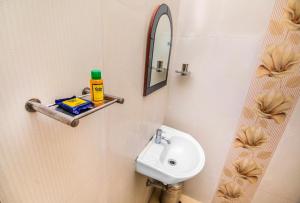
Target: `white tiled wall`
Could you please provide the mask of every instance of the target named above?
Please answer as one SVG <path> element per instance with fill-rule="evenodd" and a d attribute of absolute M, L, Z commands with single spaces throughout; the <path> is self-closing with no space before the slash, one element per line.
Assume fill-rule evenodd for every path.
<path fill-rule="evenodd" d="M 261 1 L 257 0 L 252 1 L 240 0 L 190 0 L 181 2 L 177 37 L 178 41 L 175 51 L 171 73 L 168 109 L 165 123 L 193 134 L 202 145 L 206 153 L 206 165 L 202 173 L 185 184 L 185 193 L 190 196 L 205 203 L 210 202 L 215 191 L 226 156 L 234 134 L 244 101 L 260 52 L 260 46 L 268 26 L 269 19 L 273 8 L 274 0 Z M 299 119 L 299 111 L 295 111 L 294 115 L 266 174 L 254 200 L 258 203 L 284 202 L 295 203 L 300 200 L 299 194 L 300 180 L 299 170 L 300 166 L 298 159 L 300 139 L 296 134 L 300 129 L 296 124 Z M 192 74 L 188 79 L 174 74 L 175 69 L 180 69 L 182 63 L 189 63 Z"/>
<path fill-rule="evenodd" d="M 147 32 L 150 19 L 155 7 L 163 1 L 131 0 L 24 0 L 2 0 L 0 4 L 0 85 L 2 89 L 0 96 L 1 111 L 0 120 L 0 199 L 3 203 L 145 203 L 150 191 L 145 185 L 146 178 L 134 172 L 134 161 L 137 155 L 163 121 L 167 103 L 167 87 L 145 98 L 142 97 Z M 82 88 L 89 85 L 89 72 L 95 66 L 100 67 L 103 71 L 106 92 L 125 97 L 125 104 L 121 105 L 117 104 L 83 119 L 77 128 L 71 128 L 37 113 L 31 114 L 24 110 L 25 101 L 36 96 L 45 103 L 52 103 L 54 99 L 81 93 Z M 175 21 L 178 1 L 166 0 L 172 10 Z"/>
<path fill-rule="evenodd" d="M 165 123 L 193 134 L 204 147 L 207 158 L 206 166 L 201 174 L 186 184 L 186 194 L 205 203 L 210 201 L 216 186 L 223 163 L 233 135 L 260 48 L 260 43 L 265 32 L 274 0 L 254 0 L 250 2 L 245 0 L 164 0 L 171 7 L 175 28 L 175 40 L 168 88 L 164 88 L 145 98 L 141 97 L 142 91 L 147 29 L 154 6 L 164 1 L 132 0 L 43 0 L 2 0 L 0 4 L 0 65 L 1 85 L 0 98 L 1 106 L 0 129 L 0 199 L 2 203 L 141 203 L 145 202 L 150 190 L 145 188 L 145 178 L 134 172 L 134 159 L 157 127 L 163 123 L 167 107 Z M 88 85 L 89 71 L 95 66 L 102 67 L 106 92 L 125 97 L 125 105 L 115 105 L 82 120 L 79 126 L 73 129 L 39 114 L 30 114 L 24 110 L 24 102 L 31 97 L 37 97 L 47 104 L 57 98 L 80 93 L 81 88 Z M 253 202 L 299 202 L 299 164 L 296 160 L 299 153 L 299 127 L 298 122 L 299 104 L 290 124 Z M 179 69 L 182 63 L 189 63 L 192 73 L 191 78 L 183 78 L 174 74 L 175 69 Z M 180 24 L 177 29 L 177 18 Z M 179 4 L 181 12 L 178 16 Z"/>

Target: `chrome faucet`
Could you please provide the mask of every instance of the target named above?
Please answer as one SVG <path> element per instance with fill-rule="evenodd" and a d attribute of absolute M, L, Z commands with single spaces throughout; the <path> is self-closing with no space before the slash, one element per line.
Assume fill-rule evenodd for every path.
<path fill-rule="evenodd" d="M 161 144 L 161 141 L 164 140 L 168 143 L 166 144 L 171 144 L 170 140 L 163 136 L 162 135 L 163 131 L 161 129 L 157 129 L 155 137 L 155 143 L 157 144 Z"/>

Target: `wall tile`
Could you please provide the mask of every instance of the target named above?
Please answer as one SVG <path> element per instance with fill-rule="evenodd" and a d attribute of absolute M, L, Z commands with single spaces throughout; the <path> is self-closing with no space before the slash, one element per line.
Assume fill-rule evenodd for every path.
<path fill-rule="evenodd" d="M 270 163 L 265 175 L 258 189 L 281 198 L 287 199 L 290 202 L 299 202 L 300 200 L 299 189 L 300 191 L 300 170 L 299 172 L 300 164 L 300 160 L 296 158 L 298 154 L 300 154 L 299 144 L 300 142 L 300 137 L 298 136 L 300 128 L 299 125 L 300 107 L 300 103 L 298 103 L 280 143 L 279 144 L 273 158 Z M 263 202 L 262 198 L 262 194 L 258 192 L 255 196 L 253 201 L 259 202 Z"/>
<path fill-rule="evenodd" d="M 179 22 L 178 41 L 175 58 L 172 68 L 168 111 L 166 117 L 166 124 L 179 128 L 194 135 L 205 149 L 207 160 L 206 165 L 200 175 L 187 182 L 185 193 L 203 202 L 209 202 L 215 190 L 217 178 L 220 174 L 227 152 L 232 140 L 236 126 L 254 69 L 255 63 L 258 59 L 262 38 L 267 28 L 270 15 L 275 1 L 255 1 L 250 3 L 238 1 L 224 1 L 213 2 L 197 1 L 181 2 Z M 297 190 L 298 186 L 291 181 L 287 189 L 281 191 L 274 189 L 280 187 L 280 183 L 285 176 L 279 179 L 279 170 L 276 175 L 267 173 L 266 178 L 270 175 L 270 180 L 266 182 L 267 187 L 263 187 L 264 182 L 262 182 L 262 190 L 267 190 L 270 194 L 277 193 L 281 194 L 279 198 L 290 201 L 299 201 L 297 195 L 291 191 Z M 183 78 L 173 73 L 174 69 L 179 69 L 182 63 L 189 63 L 192 74 L 190 78 Z M 285 163 L 290 166 L 285 170 L 291 170 L 291 177 L 298 177 L 297 172 L 292 171 L 299 167 L 298 163 Z M 287 151 L 287 143 L 284 151 L 286 157 L 296 152 Z M 208 11 L 215 10 L 214 16 L 206 15 L 204 10 Z M 287 138 L 293 132 L 287 132 Z M 290 131 L 298 131 L 292 127 Z M 269 195 L 263 196 L 266 200 Z M 283 159 L 278 157 L 278 162 Z"/>
<path fill-rule="evenodd" d="M 240 114 L 248 86 L 251 78 L 248 76 L 253 74 L 252 63 L 257 58 L 261 36 L 232 38 L 216 36 L 210 37 L 192 37 L 187 37 L 179 38 L 177 45 L 175 58 L 171 72 L 171 80 L 168 107 L 165 123 L 174 127 L 190 133 L 200 142 L 204 149 L 206 156 L 206 164 L 201 175 L 196 177 L 197 181 L 191 181 L 186 184 L 188 189 L 185 190 L 186 194 L 191 196 L 203 202 L 207 202 L 211 197 L 214 191 L 211 188 L 210 192 L 201 190 L 215 187 L 217 179 L 223 166 L 225 160 L 225 156 L 231 143 L 236 124 Z M 179 76 L 174 73 L 175 69 L 180 67 L 182 63 L 190 63 L 191 76 L 186 78 Z M 201 182 L 203 186 L 199 187 L 197 183 Z M 202 181 L 207 184 L 203 185 Z"/>
<path fill-rule="evenodd" d="M 0 83 L 4 89 L 9 88 L 9 93 L 0 92 L 0 98 L 2 109 L 0 120 L 0 200 L 6 203 L 80 203 L 84 202 L 93 203 L 139 203 L 146 202 L 151 190 L 145 186 L 146 178 L 135 172 L 134 160 L 143 147 L 159 126 L 163 123 L 166 107 L 168 89 L 164 88 L 148 97 L 143 98 L 142 93 L 147 32 L 153 9 L 163 1 L 117 0 L 93 0 L 88 2 L 80 0 L 47 1 L 27 0 L 21 2 L 13 0 L 0 2 L 0 22 L 2 29 L 0 36 L 0 75 L 3 76 Z M 106 92 L 125 97 L 125 104 L 112 106 L 80 121 L 80 125 L 73 129 L 39 114 L 30 114 L 24 110 L 24 102 L 34 96 L 39 98 L 45 103 L 51 103 L 54 99 L 80 93 L 81 89 L 89 84 L 89 71 L 94 67 L 100 67 L 103 71 Z M 170 5 L 175 19 L 179 1 L 167 1 Z"/>

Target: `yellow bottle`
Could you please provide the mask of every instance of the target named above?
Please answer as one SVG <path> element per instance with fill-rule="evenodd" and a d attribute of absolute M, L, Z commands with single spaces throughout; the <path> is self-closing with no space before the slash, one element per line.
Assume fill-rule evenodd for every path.
<path fill-rule="evenodd" d="M 90 89 L 91 101 L 93 102 L 95 106 L 98 106 L 104 103 L 104 96 L 103 81 L 101 75 L 101 71 L 97 69 L 95 69 L 91 71 Z"/>

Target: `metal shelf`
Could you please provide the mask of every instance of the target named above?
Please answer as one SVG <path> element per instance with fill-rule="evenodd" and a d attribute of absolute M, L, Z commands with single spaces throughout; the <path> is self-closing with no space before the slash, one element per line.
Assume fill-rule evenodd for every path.
<path fill-rule="evenodd" d="M 79 124 L 79 120 L 82 118 L 94 113 L 115 103 L 123 104 L 124 102 L 124 98 L 122 98 L 106 94 L 105 94 L 104 98 L 104 102 L 102 105 L 94 107 L 78 115 L 74 115 L 67 112 L 60 108 L 55 104 L 46 105 L 42 104 L 40 100 L 35 98 L 31 99 L 26 102 L 25 107 L 28 112 L 38 112 L 72 127 L 77 127 Z M 83 98 L 89 100 L 90 93 L 90 89 L 88 88 L 84 88 L 82 92 L 82 95 L 78 98 Z"/>

